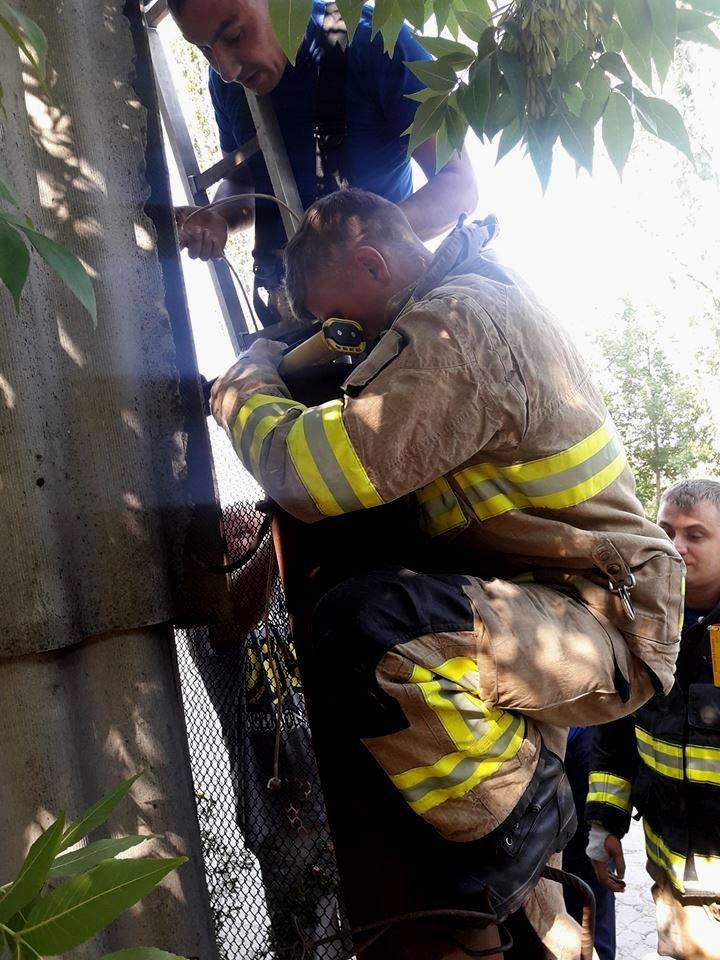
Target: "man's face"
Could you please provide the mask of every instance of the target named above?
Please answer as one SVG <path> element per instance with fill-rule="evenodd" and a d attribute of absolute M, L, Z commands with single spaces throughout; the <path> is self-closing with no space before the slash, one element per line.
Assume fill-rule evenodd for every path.
<path fill-rule="evenodd" d="M 266 94 L 276 87 L 283 74 L 287 60 L 272 30 L 268 12 L 268 0 L 186 0 L 179 14 L 174 17 L 186 40 L 198 47 L 224 81 L 241 83 L 256 94 Z"/>
<path fill-rule="evenodd" d="M 710 597 L 720 598 L 720 510 L 713 504 L 706 501 L 702 501 L 684 512 L 672 503 L 665 502 L 661 504 L 658 519 L 659 524 L 671 539 L 676 549 L 683 559 L 687 567 L 686 580 L 688 593 L 700 594 Z"/>
<path fill-rule="evenodd" d="M 383 273 L 381 277 L 377 276 L 378 271 L 375 265 L 357 261 L 353 253 L 349 252 L 347 258 L 315 272 L 307 284 L 306 306 L 309 312 L 316 318 L 322 321 L 333 317 L 356 321 L 363 327 L 369 338 L 379 333 L 384 323 L 386 306 L 393 292 L 390 278 Z"/>

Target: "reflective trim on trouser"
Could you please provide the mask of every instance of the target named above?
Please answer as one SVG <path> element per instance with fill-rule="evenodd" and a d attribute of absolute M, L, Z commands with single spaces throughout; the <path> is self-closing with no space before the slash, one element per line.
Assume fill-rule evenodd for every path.
<path fill-rule="evenodd" d="M 593 802 L 609 804 L 629 813 L 632 809 L 630 797 L 631 793 L 631 783 L 625 779 L 606 772 L 590 772 L 589 777 L 589 788 L 586 801 L 588 804 Z"/>
<path fill-rule="evenodd" d="M 720 890 L 720 856 L 708 856 L 695 853 L 690 855 L 689 861 L 684 855 L 670 849 L 663 839 L 643 820 L 646 844 L 646 851 L 649 859 L 664 870 L 672 884 L 679 892 L 689 894 L 696 892 L 715 892 Z"/>
<path fill-rule="evenodd" d="M 711 747 L 688 744 L 685 749 L 685 775 L 688 780 L 716 785 L 720 785 L 720 749 Z"/>
<path fill-rule="evenodd" d="M 349 580 L 332 590 L 319 604 L 314 619 L 317 656 L 334 665 L 338 687 L 328 692 L 393 785 L 443 837 L 460 841 L 479 839 L 492 831 L 512 812 L 534 773 L 541 740 L 537 725 L 526 718 L 561 727 L 607 722 L 636 710 L 652 694 L 652 684 L 642 664 L 632 657 L 620 633 L 576 601 L 544 585 L 422 573 L 394 567 Z M 630 697 L 624 704 L 614 686 L 617 669 L 629 680 Z"/>
<path fill-rule="evenodd" d="M 669 778 L 682 780 L 684 776 L 683 749 L 681 745 L 653 738 L 650 734 L 636 724 L 635 729 L 638 751 L 645 764 L 655 771 Z"/>

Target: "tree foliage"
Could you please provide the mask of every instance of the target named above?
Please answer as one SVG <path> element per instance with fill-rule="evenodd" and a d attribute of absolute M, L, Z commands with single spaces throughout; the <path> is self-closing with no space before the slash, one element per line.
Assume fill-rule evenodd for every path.
<path fill-rule="evenodd" d="M 605 400 L 623 440 L 630 465 L 635 475 L 638 496 L 650 516 L 656 517 L 662 492 L 668 484 L 690 476 L 698 466 L 720 467 L 717 433 L 707 401 L 697 383 L 679 371 L 660 343 L 660 322 L 645 326 L 639 322 L 634 306 L 627 302 L 619 327 L 597 338 L 607 366 L 608 378 L 605 389 Z"/>
<path fill-rule="evenodd" d="M 19 314 L 20 300 L 28 275 L 30 263 L 30 250 L 34 250 L 60 278 L 77 298 L 93 319 L 96 320 L 96 305 L 94 289 L 85 268 L 78 258 L 65 247 L 36 230 L 30 217 L 21 209 L 11 184 L 0 175 L 0 280 L 8 290 Z M 42 93 L 49 96 L 46 81 L 47 41 L 44 33 L 38 25 L 4 0 L 0 0 L 0 30 L 22 54 Z M 0 84 L 0 110 L 4 111 L 2 86 Z"/>
<path fill-rule="evenodd" d="M 380 32 L 390 53 L 403 22 L 408 20 L 435 61 L 410 62 L 408 66 L 427 88 L 413 97 L 421 102 L 410 132 L 410 150 L 435 135 L 438 169 L 462 146 L 468 126 L 484 141 L 498 138 L 498 160 L 518 144 L 524 144 L 545 190 L 551 174 L 553 150 L 558 141 L 580 167 L 592 172 L 596 131 L 599 127 L 605 148 L 621 176 L 638 124 L 692 159 L 689 141 L 681 115 L 670 103 L 652 95 L 654 85 L 664 83 L 679 40 L 690 40 L 720 47 L 720 41 L 710 26 L 720 13 L 720 0 L 537 0 L 390 0 L 375 0 L 373 32 Z M 291 62 L 301 42 L 310 16 L 311 0 L 269 0 L 273 26 Z M 337 0 L 351 38 L 359 21 L 363 0 Z"/>
<path fill-rule="evenodd" d="M 186 862 L 187 857 L 116 859 L 118 854 L 148 840 L 152 836 L 135 836 L 93 841 L 78 849 L 67 851 L 106 821 L 136 780 L 136 776 L 125 781 L 90 807 L 78 820 L 66 826 L 63 814 L 43 832 L 32 845 L 15 879 L 0 888 L 0 958 L 9 952 L 12 960 L 36 960 L 65 953 L 85 943 L 148 893 L 170 872 Z M 140 947 L 106 956 L 103 960 L 181 960 L 173 955 L 154 948 Z"/>

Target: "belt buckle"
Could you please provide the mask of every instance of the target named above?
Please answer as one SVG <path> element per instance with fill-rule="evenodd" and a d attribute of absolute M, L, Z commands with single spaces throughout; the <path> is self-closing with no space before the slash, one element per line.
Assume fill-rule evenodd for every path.
<path fill-rule="evenodd" d="M 634 575 L 628 572 L 627 576 L 622 581 L 609 578 L 609 589 L 612 594 L 618 595 L 623 605 L 624 610 L 629 620 L 634 621 L 636 617 L 635 611 L 629 594 L 636 584 L 636 579 Z"/>

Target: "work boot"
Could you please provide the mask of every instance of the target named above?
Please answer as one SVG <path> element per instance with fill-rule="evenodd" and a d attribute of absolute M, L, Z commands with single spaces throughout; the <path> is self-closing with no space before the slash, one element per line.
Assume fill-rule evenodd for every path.
<path fill-rule="evenodd" d="M 572 793 L 561 760 L 543 745 L 534 775 L 520 801 L 505 821 L 490 834 L 480 840 L 466 845 L 466 854 L 454 885 L 464 907 L 472 909 L 472 902 L 480 904 L 480 891 L 484 890 L 483 903 L 488 903 L 499 923 L 520 908 L 537 882 L 550 857 L 564 848 L 576 831 L 577 819 Z M 472 850 L 472 865 L 467 855 Z"/>

